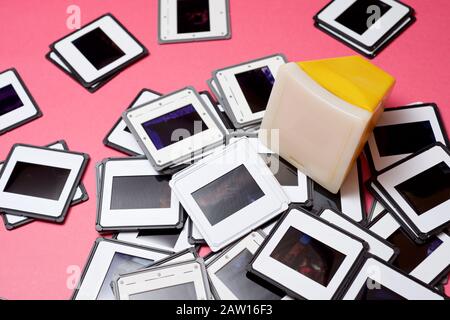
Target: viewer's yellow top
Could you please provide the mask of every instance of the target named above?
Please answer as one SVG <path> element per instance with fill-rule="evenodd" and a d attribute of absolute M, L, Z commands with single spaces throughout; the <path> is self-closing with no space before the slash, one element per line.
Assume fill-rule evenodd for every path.
<path fill-rule="evenodd" d="M 349 56 L 329 59 L 301 62 L 297 63 L 308 75 L 323 87 L 335 95 L 349 103 L 372 112 L 374 112 L 380 103 L 393 87 L 395 83 L 395 78 L 381 69 L 359 56 Z"/>

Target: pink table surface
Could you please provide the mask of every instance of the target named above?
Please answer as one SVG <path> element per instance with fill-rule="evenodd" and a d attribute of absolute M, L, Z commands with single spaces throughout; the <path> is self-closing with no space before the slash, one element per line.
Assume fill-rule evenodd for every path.
<path fill-rule="evenodd" d="M 66 284 L 72 280 L 68 267 L 73 266 L 83 267 L 97 234 L 95 230 L 95 163 L 104 158 L 121 154 L 103 146 L 102 139 L 141 88 L 147 87 L 162 92 L 169 92 L 191 84 L 199 90 L 207 89 L 206 82 L 214 69 L 279 52 L 285 53 L 290 61 L 322 58 L 355 54 L 350 49 L 313 27 L 312 18 L 329 0 L 285 0 L 281 1 L 257 0 L 231 0 L 231 11 L 233 36 L 231 40 L 185 44 L 157 45 L 157 0 L 75 0 L 34 0 L 10 1 L 0 0 L 0 70 L 16 67 L 45 114 L 42 118 L 0 137 L 0 159 L 5 158 L 11 146 L 17 142 L 44 145 L 59 139 L 66 139 L 71 149 L 90 153 L 91 161 L 83 181 L 92 199 L 72 209 L 65 224 L 59 225 L 37 222 L 9 233 L 0 226 L 0 296 L 9 299 L 68 299 L 72 291 Z M 449 68 L 450 39 L 447 34 L 448 18 L 442 13 L 450 9 L 450 2 L 446 0 L 407 0 L 416 9 L 418 21 L 373 61 L 395 76 L 399 82 L 387 105 L 397 106 L 416 101 L 437 102 L 447 127 L 450 125 L 449 94 L 450 75 Z M 81 8 L 82 25 L 107 12 L 114 14 L 151 52 L 150 56 L 128 69 L 95 94 L 90 94 L 45 59 L 49 44 L 68 33 L 66 8 L 74 3 Z"/>

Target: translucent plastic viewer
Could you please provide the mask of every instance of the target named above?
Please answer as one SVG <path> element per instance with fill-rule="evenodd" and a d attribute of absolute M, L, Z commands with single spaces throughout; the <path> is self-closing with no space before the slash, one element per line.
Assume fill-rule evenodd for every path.
<path fill-rule="evenodd" d="M 358 56 L 337 58 L 286 64 L 280 67 L 267 107 L 259 135 L 262 142 L 304 173 L 331 192 L 337 193 L 363 147 L 383 111 L 385 102 L 395 84 L 395 78 L 368 61 Z"/>

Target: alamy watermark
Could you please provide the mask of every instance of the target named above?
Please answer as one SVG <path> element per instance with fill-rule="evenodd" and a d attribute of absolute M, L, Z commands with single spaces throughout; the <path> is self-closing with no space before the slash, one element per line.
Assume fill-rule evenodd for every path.
<path fill-rule="evenodd" d="M 76 265 L 69 265 L 66 269 L 66 273 L 68 276 L 66 280 L 66 287 L 70 290 L 78 289 L 77 288 L 81 275 L 81 270 L 80 266 Z"/>
<path fill-rule="evenodd" d="M 72 4 L 67 7 L 66 12 L 69 16 L 66 19 L 66 25 L 69 30 L 77 30 L 81 28 L 81 8 L 77 5 Z"/>
<path fill-rule="evenodd" d="M 280 167 L 279 154 L 279 130 L 275 129 L 270 130 L 259 130 L 258 135 L 258 139 L 263 143 L 255 146 L 259 148 L 256 153 L 263 154 L 268 154 L 268 148 L 271 152 L 269 157 L 263 157 L 269 168 L 274 175 L 278 173 Z M 207 143 L 210 137 L 205 137 L 204 141 L 200 135 L 203 131 L 203 125 L 202 121 L 194 121 L 194 128 L 193 132 L 184 128 L 180 128 L 173 131 L 171 135 L 171 142 L 178 142 L 196 136 L 196 137 L 189 142 L 190 144 L 189 148 L 194 151 L 197 151 L 202 154 L 205 150 L 197 150 L 199 145 L 203 145 L 203 142 Z M 235 131 L 230 131 L 226 138 L 233 137 L 239 138 L 242 134 L 237 130 Z M 224 157 L 222 160 L 221 165 L 236 160 L 229 157 Z M 173 148 L 172 150 L 174 159 L 178 156 L 179 149 Z M 249 155 L 251 158 L 245 160 L 251 161 L 254 155 Z M 191 160 L 191 165 L 195 161 Z M 235 155 L 240 157 L 243 155 Z M 224 141 L 228 144 L 229 141 Z M 267 145 L 267 148 L 263 147 Z"/>
<path fill-rule="evenodd" d="M 372 6 L 368 6 L 366 13 L 371 15 L 369 17 L 367 20 L 367 27 L 370 28 L 380 29 L 381 28 L 381 24 L 380 20 L 382 13 L 381 14 L 381 9 L 379 6 L 375 5 L 370 5 Z"/>
<path fill-rule="evenodd" d="M 366 281 L 366 285 L 368 290 L 378 290 L 382 289 L 381 286 L 381 271 L 379 267 L 375 266 L 369 266 L 366 271 L 367 280 Z"/>

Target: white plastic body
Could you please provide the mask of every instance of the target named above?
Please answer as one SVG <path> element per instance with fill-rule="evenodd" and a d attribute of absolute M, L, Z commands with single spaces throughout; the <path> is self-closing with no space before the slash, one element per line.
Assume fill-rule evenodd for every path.
<path fill-rule="evenodd" d="M 337 193 L 360 153 L 380 115 L 383 109 L 381 102 L 374 113 L 346 102 L 325 89 L 316 82 L 295 63 L 288 63 L 280 67 L 277 76 L 261 127 L 259 138 L 267 147 L 280 151 L 280 155 L 305 174 L 331 192 Z"/>

